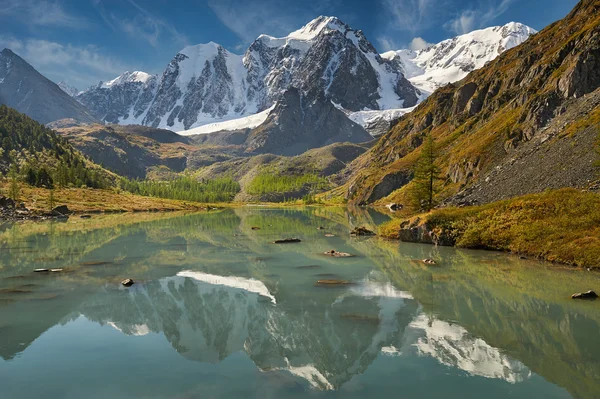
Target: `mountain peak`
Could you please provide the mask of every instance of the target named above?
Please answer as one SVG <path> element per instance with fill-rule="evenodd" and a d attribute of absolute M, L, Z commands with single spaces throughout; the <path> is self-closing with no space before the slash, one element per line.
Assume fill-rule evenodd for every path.
<path fill-rule="evenodd" d="M 127 71 L 110 81 L 103 83 L 101 87 L 109 88 L 113 86 L 133 82 L 145 83 L 149 80 L 154 76 L 142 71 L 137 71 L 131 72 Z"/>
<path fill-rule="evenodd" d="M 221 50 L 226 50 L 219 44 L 212 41 L 206 43 L 188 46 L 181 50 L 179 53 L 185 55 L 190 58 L 200 56 L 213 56 L 217 54 Z"/>
<path fill-rule="evenodd" d="M 319 16 L 298 30 L 293 32 L 288 35 L 289 38 L 300 40 L 312 40 L 322 32 L 327 29 L 332 30 L 337 30 L 343 33 L 350 28 L 346 24 L 336 17 L 326 16 Z"/>

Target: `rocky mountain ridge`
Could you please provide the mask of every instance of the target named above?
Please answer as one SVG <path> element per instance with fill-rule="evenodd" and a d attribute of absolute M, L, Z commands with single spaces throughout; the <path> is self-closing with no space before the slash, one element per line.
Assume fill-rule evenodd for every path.
<path fill-rule="evenodd" d="M 184 48 L 175 56 L 160 77 L 149 77 L 146 82 L 134 86 L 126 74 L 119 77 L 110 85 L 102 83 L 79 94 L 76 98 L 106 122 L 126 124 L 134 123 L 180 131 L 211 123 L 251 115 L 271 107 L 290 88 L 296 88 L 311 99 L 323 92 L 327 98 L 349 110 L 398 108 L 415 105 L 421 93 L 405 79 L 400 61 L 382 58 L 361 31 L 354 30 L 335 17 L 319 17 L 300 29 L 281 39 L 262 34 L 250 46 L 243 56 L 233 54 L 214 42 Z"/>
<path fill-rule="evenodd" d="M 354 122 L 368 127 L 384 121 L 375 134 L 387 129 L 398 112 L 385 112 L 414 106 L 440 85 L 458 80 L 504 51 L 524 41 L 534 30 L 521 24 L 511 23 L 501 27 L 493 27 L 447 40 L 422 51 L 401 50 L 380 55 L 360 30 L 356 31 L 337 18 L 321 16 L 286 37 L 278 38 L 261 34 L 249 47 L 243 56 L 233 54 L 214 42 L 187 47 L 177 54 L 160 77 L 151 77 L 150 90 L 140 90 L 142 84 L 132 85 L 128 72 L 111 81 L 111 85 L 102 83 L 78 95 L 77 99 L 87 106 L 100 118 L 110 123 L 137 124 L 183 131 L 258 114 L 273 107 L 289 88 L 298 88 L 303 96 L 313 99 L 322 92 L 340 109 L 347 113 Z"/>
<path fill-rule="evenodd" d="M 504 53 L 484 67 L 471 73 L 462 81 L 442 87 L 411 113 L 404 116 L 393 129 L 381 138 L 371 151 L 359 158 L 344 174 L 349 180 L 340 193 L 356 203 L 367 203 L 390 200 L 404 201 L 409 190 L 412 172 L 425 136 L 432 135 L 436 142 L 442 176 L 440 198 L 449 198 L 450 203 L 483 203 L 551 188 L 566 187 L 590 188 L 597 178 L 593 165 L 598 158 L 594 145 L 599 129 L 600 69 L 597 64 L 600 57 L 600 0 L 584 0 L 579 3 L 567 17 L 549 26 L 524 43 Z"/>

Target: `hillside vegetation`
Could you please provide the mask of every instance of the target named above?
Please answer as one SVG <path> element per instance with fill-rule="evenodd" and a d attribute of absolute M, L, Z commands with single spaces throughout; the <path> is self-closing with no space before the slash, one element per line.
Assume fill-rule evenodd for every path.
<path fill-rule="evenodd" d="M 0 105 L 0 141 L 2 145 L 0 152 L 0 173 L 7 174 L 10 170 L 14 177 L 24 181 L 31 185 L 51 187 L 55 185 L 63 187 L 73 186 L 77 187 L 84 186 L 98 188 L 108 187 L 113 177 L 107 172 L 88 161 L 63 138 L 58 136 L 55 132 L 47 128 L 28 117 L 4 105 Z"/>
<path fill-rule="evenodd" d="M 422 242 L 436 241 L 446 245 L 454 245 L 465 248 L 484 249 L 508 251 L 550 261 L 582 267 L 600 268 L 600 195 L 573 189 L 562 189 L 554 191 L 530 195 L 473 207 L 439 209 L 407 220 L 395 219 L 382 226 L 379 233 L 385 237 Z"/>

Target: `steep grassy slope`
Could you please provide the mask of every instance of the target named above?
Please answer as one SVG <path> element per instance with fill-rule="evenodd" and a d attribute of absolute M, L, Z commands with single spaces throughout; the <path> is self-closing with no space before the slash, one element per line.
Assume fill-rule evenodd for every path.
<path fill-rule="evenodd" d="M 593 164 L 598 158 L 593 145 L 599 132 L 600 78 L 600 0 L 582 0 L 566 18 L 551 25 L 519 46 L 506 52 L 480 70 L 475 71 L 461 81 L 438 90 L 413 112 L 405 116 L 366 154 L 357 159 L 345 172 L 346 184 L 335 193 L 359 204 L 388 200 L 404 201 L 424 136 L 432 134 L 439 151 L 439 161 L 443 174 L 441 198 L 453 197 L 454 202 L 482 203 L 512 196 L 541 191 L 548 188 L 573 187 L 589 187 L 596 179 Z"/>
<path fill-rule="evenodd" d="M 600 268 L 600 195 L 571 189 L 562 189 L 555 191 L 530 195 L 473 207 L 440 209 L 405 221 L 398 219 L 393 220 L 381 227 L 380 233 L 386 237 L 408 241 L 429 243 L 434 242 L 444 245 L 454 245 L 465 248 L 486 249 L 514 252 L 550 261 L 582 267 Z"/>

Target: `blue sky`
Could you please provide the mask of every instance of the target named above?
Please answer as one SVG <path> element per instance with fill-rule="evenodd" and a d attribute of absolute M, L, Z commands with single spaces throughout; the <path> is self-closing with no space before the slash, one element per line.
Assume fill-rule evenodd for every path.
<path fill-rule="evenodd" d="M 151 73 L 161 73 L 170 60 L 179 50 L 188 45 L 214 41 L 239 54 L 261 33 L 282 37 L 320 15 L 337 16 L 355 29 L 361 29 L 380 52 L 409 47 L 419 47 L 479 28 L 504 24 L 511 21 L 522 22 L 538 30 L 563 17 L 575 6 L 578 0 L 0 0 L 0 48 L 9 47 L 53 81 L 65 80 L 70 84 L 82 89 L 101 80 L 108 80 L 127 70 L 141 70 Z"/>

